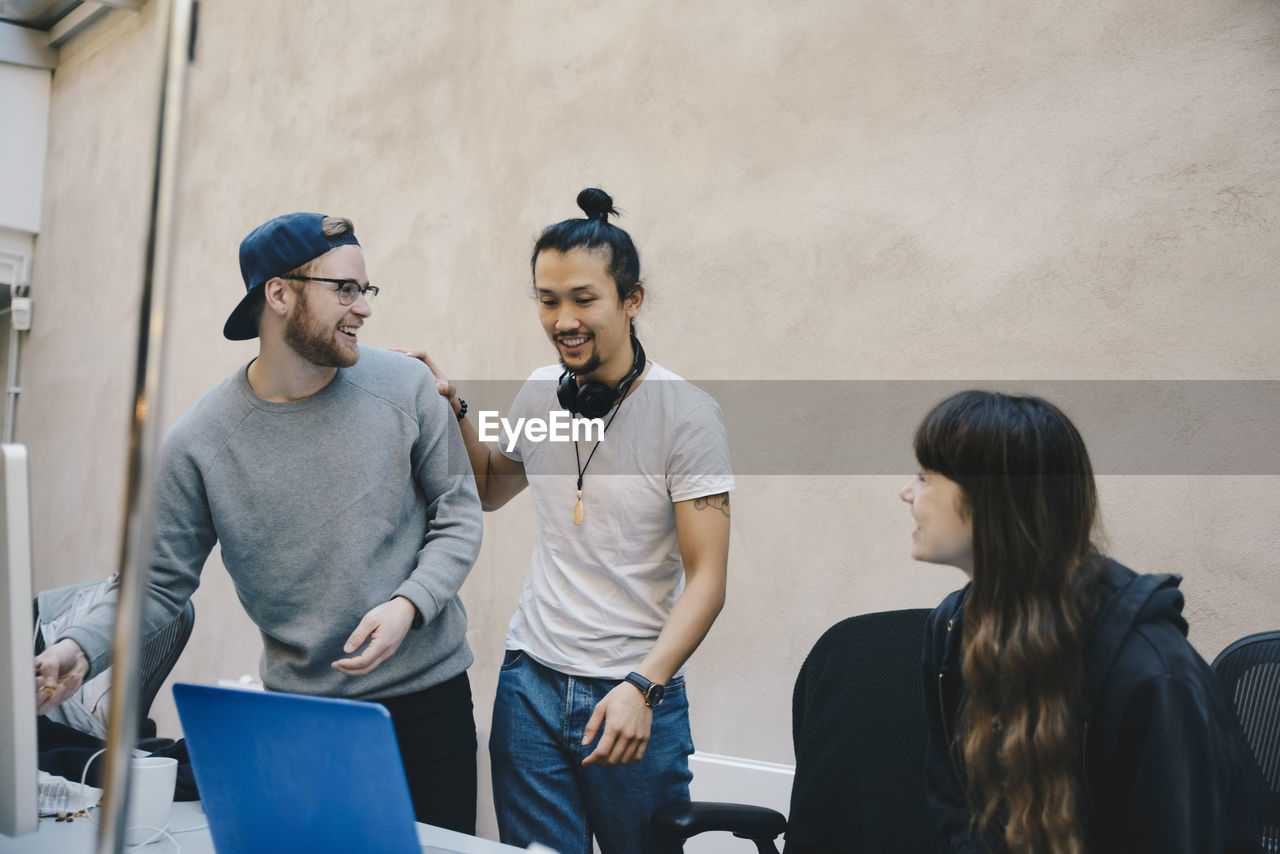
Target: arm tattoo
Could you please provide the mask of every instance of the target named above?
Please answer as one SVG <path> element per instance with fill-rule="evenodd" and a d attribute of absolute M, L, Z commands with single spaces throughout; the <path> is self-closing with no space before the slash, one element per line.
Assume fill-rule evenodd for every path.
<path fill-rule="evenodd" d="M 715 509 L 722 513 L 726 518 L 730 518 L 730 502 L 728 492 L 694 499 L 694 508 L 697 510 L 703 510 L 709 508 Z"/>

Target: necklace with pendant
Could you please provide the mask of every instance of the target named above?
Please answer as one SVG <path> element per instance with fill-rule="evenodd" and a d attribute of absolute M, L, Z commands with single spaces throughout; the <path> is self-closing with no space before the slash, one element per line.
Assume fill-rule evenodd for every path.
<path fill-rule="evenodd" d="M 584 477 L 587 468 L 600 444 L 603 440 L 603 437 L 620 411 L 622 403 L 626 398 L 624 397 L 617 405 L 605 426 L 604 430 L 592 449 L 585 464 L 581 463 L 578 442 L 576 438 L 574 439 L 575 459 L 577 466 L 576 501 L 573 514 L 573 522 L 575 526 L 582 526 L 584 519 L 584 510 L 582 500 Z"/>

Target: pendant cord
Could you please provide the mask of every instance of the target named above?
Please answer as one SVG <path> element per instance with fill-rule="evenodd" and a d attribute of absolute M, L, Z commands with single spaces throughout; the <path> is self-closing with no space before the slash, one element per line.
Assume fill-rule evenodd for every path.
<path fill-rule="evenodd" d="M 601 439 L 597 440 L 589 456 L 585 465 L 581 464 L 579 449 L 578 440 L 574 438 L 575 456 L 575 460 L 577 467 L 578 474 L 577 479 L 577 490 L 581 492 L 583 485 L 585 472 L 601 442 L 603 441 L 603 437 L 620 411 L 622 405 L 626 398 L 625 397 L 618 401 L 617 406 L 605 426 Z"/>

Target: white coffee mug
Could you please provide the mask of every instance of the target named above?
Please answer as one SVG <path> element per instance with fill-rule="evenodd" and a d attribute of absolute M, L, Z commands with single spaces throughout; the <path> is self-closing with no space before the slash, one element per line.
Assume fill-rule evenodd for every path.
<path fill-rule="evenodd" d="M 131 760 L 130 777 L 130 794 L 125 827 L 125 844 L 134 846 L 160 837 L 160 831 L 167 827 L 176 785 L 177 759 L 164 757 L 136 757 Z"/>

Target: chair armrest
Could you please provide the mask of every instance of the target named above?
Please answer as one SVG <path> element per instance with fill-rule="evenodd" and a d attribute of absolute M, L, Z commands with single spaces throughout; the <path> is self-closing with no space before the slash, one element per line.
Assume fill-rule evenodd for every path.
<path fill-rule="evenodd" d="M 738 837 L 755 840 L 773 840 L 786 830 L 786 819 L 781 813 L 765 807 L 719 802 L 683 802 L 664 805 L 656 810 L 651 817 L 651 826 L 656 835 L 667 840 L 682 840 L 707 831 L 727 831 Z"/>

